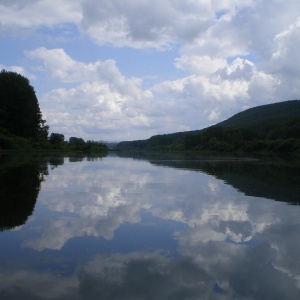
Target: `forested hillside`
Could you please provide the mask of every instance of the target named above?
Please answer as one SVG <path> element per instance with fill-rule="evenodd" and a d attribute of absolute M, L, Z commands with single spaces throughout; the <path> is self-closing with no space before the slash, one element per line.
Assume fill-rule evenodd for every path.
<path fill-rule="evenodd" d="M 249 125 L 259 122 L 263 122 L 275 120 L 278 121 L 287 118 L 300 117 L 300 100 L 289 100 L 291 101 L 286 101 L 272 104 L 264 105 L 251 108 L 244 111 L 236 114 L 228 119 L 218 124 L 220 126 L 232 127 L 236 126 Z"/>
<path fill-rule="evenodd" d="M 153 136 L 149 139 L 129 142 L 122 142 L 118 144 L 117 149 L 136 150 L 160 150 L 175 151 L 186 150 L 209 151 L 226 152 L 241 151 L 252 152 L 261 151 L 284 152 L 300 152 L 300 100 L 292 100 L 283 102 L 260 106 L 249 109 L 239 113 L 224 121 L 213 126 L 200 130 Z"/>

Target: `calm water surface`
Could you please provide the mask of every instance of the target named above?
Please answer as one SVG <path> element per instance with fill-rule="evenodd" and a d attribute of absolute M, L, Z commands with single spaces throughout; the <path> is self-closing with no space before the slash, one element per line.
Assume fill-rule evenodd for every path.
<path fill-rule="evenodd" d="M 121 157 L 111 154 L 102 158 L 68 157 L 37 158 L 0 156 L 0 299 L 198 299 L 300 299 L 300 171 L 298 163 L 271 159 L 204 158 L 184 156 Z"/>

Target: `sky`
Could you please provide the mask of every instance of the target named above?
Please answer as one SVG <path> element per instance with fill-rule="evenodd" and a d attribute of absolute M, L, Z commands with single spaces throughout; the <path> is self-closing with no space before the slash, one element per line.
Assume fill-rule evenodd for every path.
<path fill-rule="evenodd" d="M 0 0 L 0 69 L 17 72 L 28 78 L 35 90 L 43 116 L 50 128 L 49 133 L 63 133 L 66 140 L 73 136 L 87 140 L 116 141 L 147 139 L 153 135 L 200 129 L 213 125 L 243 110 L 255 106 L 300 98 L 300 0 L 294 0 L 126 0 Z"/>

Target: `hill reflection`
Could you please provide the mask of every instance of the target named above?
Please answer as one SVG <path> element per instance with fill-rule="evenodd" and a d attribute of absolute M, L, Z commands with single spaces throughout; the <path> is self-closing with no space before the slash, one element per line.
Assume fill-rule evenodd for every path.
<path fill-rule="evenodd" d="M 299 184 L 300 180 L 300 167 L 299 160 L 288 159 L 284 159 L 277 157 L 270 157 L 248 158 L 236 156 L 227 157 L 221 156 L 199 156 L 193 153 L 171 154 L 166 153 L 162 155 L 154 153 L 150 154 L 143 153 L 132 157 L 139 159 L 144 159 L 155 165 L 189 170 L 200 171 L 213 176 L 225 182 L 233 187 L 247 196 L 251 196 L 270 199 L 277 201 L 286 202 L 289 204 L 300 205 L 300 188 Z"/>

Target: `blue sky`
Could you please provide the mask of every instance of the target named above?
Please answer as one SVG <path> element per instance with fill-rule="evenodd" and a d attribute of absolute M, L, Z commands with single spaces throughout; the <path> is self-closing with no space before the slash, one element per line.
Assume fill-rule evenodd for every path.
<path fill-rule="evenodd" d="M 52 132 L 63 133 L 67 139 L 73 135 L 85 139 L 114 141 L 144 139 L 154 135 L 203 128 L 221 121 L 242 110 L 258 105 L 299 98 L 300 90 L 300 63 L 298 51 L 300 44 L 300 4 L 298 0 L 256 0 L 209 1 L 205 0 L 155 0 L 150 2 L 145 0 L 110 1 L 82 0 L 18 0 L 8 1 L 0 0 L 0 68 L 15 71 L 27 77 L 35 88 L 42 112 Z"/>

